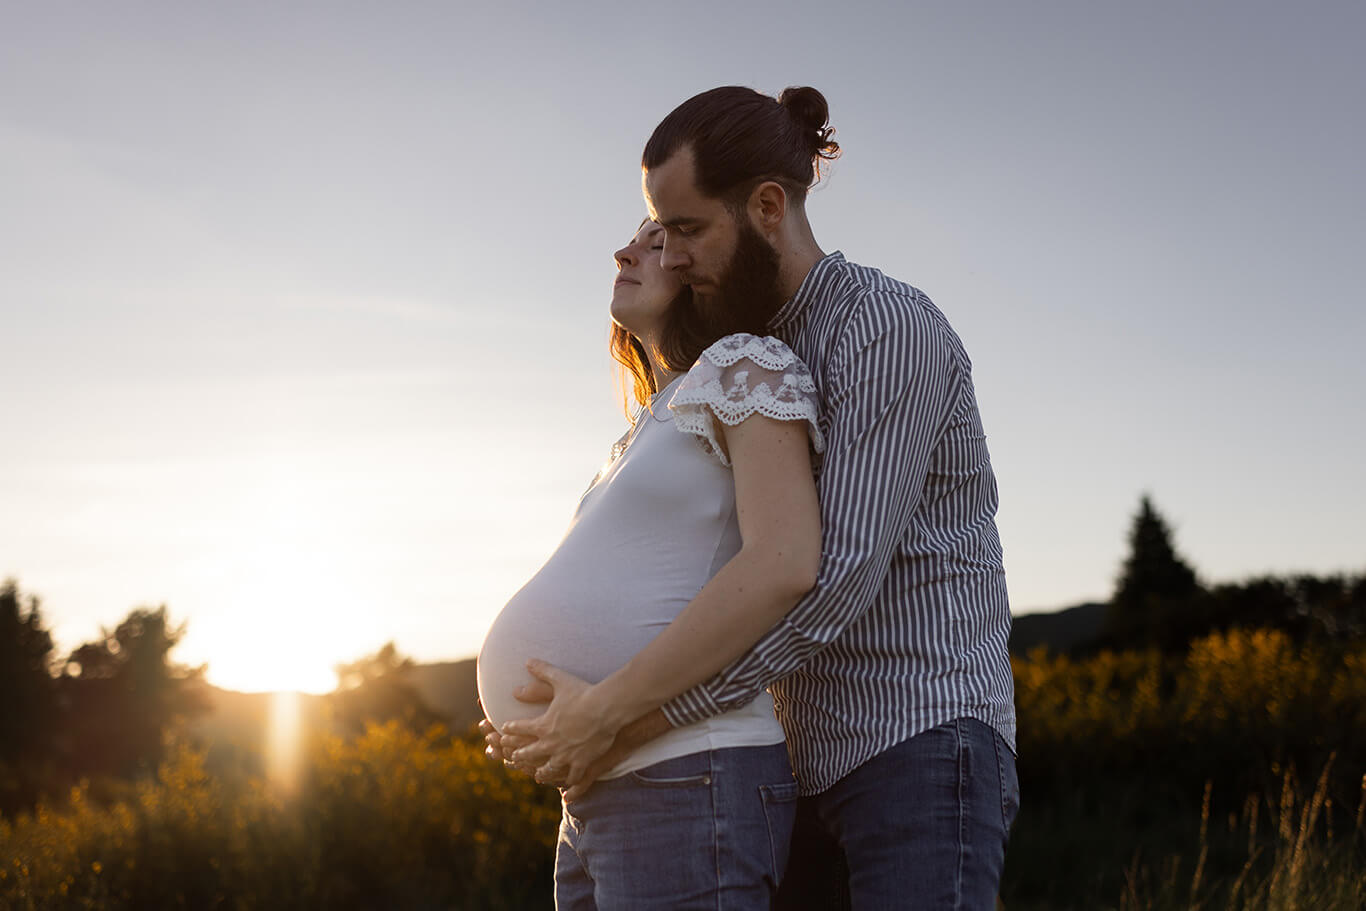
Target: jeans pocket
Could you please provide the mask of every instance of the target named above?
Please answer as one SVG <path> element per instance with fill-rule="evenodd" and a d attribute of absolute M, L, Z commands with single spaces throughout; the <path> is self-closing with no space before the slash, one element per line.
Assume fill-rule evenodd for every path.
<path fill-rule="evenodd" d="M 785 875 L 797 810 L 798 786 L 794 780 L 771 785 L 763 785 L 759 788 L 769 836 L 771 871 L 775 888 Z"/>
<path fill-rule="evenodd" d="M 1005 832 L 1008 836 L 1019 810 L 1020 794 L 1015 757 L 998 733 L 993 731 L 993 743 L 996 754 L 1001 791 L 1002 820 Z"/>
<path fill-rule="evenodd" d="M 645 788 L 664 789 L 690 788 L 710 785 L 712 781 L 712 773 L 709 753 L 697 753 L 662 761 L 653 765 L 627 773 L 633 782 Z"/>

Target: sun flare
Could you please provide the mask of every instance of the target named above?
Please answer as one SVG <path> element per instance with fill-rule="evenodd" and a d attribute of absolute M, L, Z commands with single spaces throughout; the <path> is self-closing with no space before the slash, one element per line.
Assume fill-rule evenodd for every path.
<path fill-rule="evenodd" d="M 377 650 L 382 622 L 372 581 L 367 576 L 366 543 L 345 537 L 334 520 L 335 503 L 308 496 L 306 485 L 276 485 L 251 512 L 255 521 L 243 524 L 242 545 L 222 554 L 217 568 L 224 581 L 213 617 L 196 623 L 194 650 L 208 665 L 207 678 L 218 687 L 248 692 L 326 693 L 336 687 L 335 665 Z"/>

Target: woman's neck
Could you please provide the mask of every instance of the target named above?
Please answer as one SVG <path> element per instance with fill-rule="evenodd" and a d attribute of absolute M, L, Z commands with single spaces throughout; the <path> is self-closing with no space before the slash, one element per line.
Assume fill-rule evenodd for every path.
<path fill-rule="evenodd" d="M 641 342 L 645 352 L 654 382 L 655 390 L 660 391 L 680 375 L 680 371 L 668 370 L 662 366 L 656 352 L 657 351 L 652 339 L 641 338 Z"/>

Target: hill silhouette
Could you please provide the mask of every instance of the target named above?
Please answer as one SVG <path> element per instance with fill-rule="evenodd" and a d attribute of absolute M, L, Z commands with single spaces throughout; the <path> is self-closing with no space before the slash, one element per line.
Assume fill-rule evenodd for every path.
<path fill-rule="evenodd" d="M 206 685 L 207 710 L 188 725 L 189 738 L 206 746 L 208 764 L 219 769 L 236 766 L 257 770 L 268 739 L 274 693 L 245 693 Z M 478 705 L 474 658 L 458 661 L 415 665 L 408 670 L 406 678 L 428 706 L 435 710 L 455 733 L 465 733 L 483 717 Z M 301 735 L 329 730 L 325 695 L 297 694 Z"/>
<path fill-rule="evenodd" d="M 1042 646 L 1055 653 L 1067 653 L 1083 649 L 1097 641 L 1103 631 L 1109 605 L 1105 603 L 1089 602 L 1055 611 L 1013 616 L 1009 645 L 1010 654 L 1023 657 L 1032 649 Z"/>

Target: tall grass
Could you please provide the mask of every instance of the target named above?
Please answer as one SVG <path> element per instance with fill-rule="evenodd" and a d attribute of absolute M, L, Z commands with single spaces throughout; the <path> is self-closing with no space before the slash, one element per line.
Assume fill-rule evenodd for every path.
<path fill-rule="evenodd" d="M 1258 831 L 1263 802 L 1250 797 L 1240 814 L 1228 817 L 1226 834 L 1216 841 L 1211 831 L 1210 786 L 1206 790 L 1200 824 L 1199 847 L 1194 859 L 1171 855 L 1154 869 L 1136 859 L 1126 873 L 1126 883 L 1119 906 L 1121 911 L 1357 911 L 1366 905 L 1366 776 L 1349 832 L 1335 832 L 1333 806 L 1328 790 L 1330 764 L 1326 765 L 1313 791 L 1306 797 L 1300 796 L 1291 771 L 1285 772 L 1280 793 L 1266 803 L 1267 819 L 1274 827 L 1270 837 Z M 1243 844 L 1241 865 L 1233 876 L 1209 878 L 1207 866 L 1212 853 L 1231 844 Z M 1193 862 L 1192 873 L 1183 872 Z"/>

